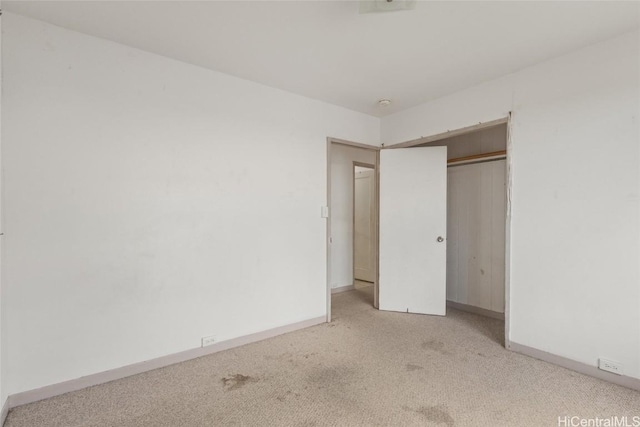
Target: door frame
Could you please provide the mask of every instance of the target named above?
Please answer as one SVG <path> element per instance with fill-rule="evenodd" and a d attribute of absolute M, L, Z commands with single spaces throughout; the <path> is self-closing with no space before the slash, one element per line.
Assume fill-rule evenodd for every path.
<path fill-rule="evenodd" d="M 376 164 L 369 164 L 361 162 L 353 161 L 352 172 L 353 179 L 352 198 L 353 202 L 352 217 L 352 250 L 354 283 L 355 281 L 355 199 L 355 167 L 361 167 L 368 168 L 373 170 L 373 174 L 374 196 L 372 201 L 373 209 L 373 214 L 371 220 L 373 223 L 373 234 L 371 237 L 373 244 L 373 256 L 374 260 L 373 264 L 374 288 L 374 307 L 378 309 L 378 288 L 377 284 L 378 270 L 378 263 L 379 259 L 378 255 L 379 241 L 378 235 L 379 229 L 379 204 L 378 195 L 379 197 L 377 178 L 378 177 Z M 379 156 L 379 151 L 377 157 Z"/>
<path fill-rule="evenodd" d="M 331 168 L 332 152 L 332 146 L 335 144 L 347 146 L 360 149 L 374 151 L 376 155 L 375 160 L 375 194 L 376 212 L 380 212 L 377 206 L 379 198 L 379 177 L 380 147 L 331 137 L 327 137 L 327 181 L 326 204 L 329 213 L 326 219 L 326 262 L 327 266 L 326 271 L 326 322 L 331 323 L 331 279 L 332 269 L 331 256 L 332 240 L 331 231 L 332 233 L 331 222 L 332 209 L 331 202 L 331 178 L 332 172 Z M 377 261 L 376 266 L 374 288 L 374 302 L 377 309 L 378 283 Z M 379 250 L 378 245 L 379 243 L 376 237 L 375 245 L 375 255 L 377 260 Z M 379 231 L 376 229 L 376 236 L 379 235 Z M 378 218 L 376 218 L 376 227 L 378 223 Z"/>
<path fill-rule="evenodd" d="M 510 336 L 510 313 L 511 309 L 510 304 L 510 283 L 511 257 L 512 189 L 513 170 L 512 153 L 512 112 L 509 112 L 507 116 L 505 117 L 437 134 L 386 146 L 382 143 L 382 149 L 408 148 L 457 136 L 462 135 L 503 124 L 506 124 L 507 131 L 506 142 L 506 185 L 505 240 L 505 311 L 504 315 L 505 319 L 505 349 L 511 349 Z"/>

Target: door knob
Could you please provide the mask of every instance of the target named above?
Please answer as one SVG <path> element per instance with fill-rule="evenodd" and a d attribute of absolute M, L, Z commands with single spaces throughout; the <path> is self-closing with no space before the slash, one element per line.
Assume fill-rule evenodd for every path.
<path fill-rule="evenodd" d="M 437 242 L 443 242 L 444 240 L 445 239 L 441 236 L 438 236 L 437 238 Z"/>

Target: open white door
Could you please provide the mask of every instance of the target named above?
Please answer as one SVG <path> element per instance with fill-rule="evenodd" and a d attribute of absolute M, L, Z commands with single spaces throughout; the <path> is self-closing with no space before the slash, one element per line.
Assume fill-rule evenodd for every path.
<path fill-rule="evenodd" d="M 379 308 L 383 310 L 438 315 L 446 315 L 446 217 L 447 147 L 421 147 L 419 148 L 391 149 L 381 150 L 380 155 L 379 290 Z"/>

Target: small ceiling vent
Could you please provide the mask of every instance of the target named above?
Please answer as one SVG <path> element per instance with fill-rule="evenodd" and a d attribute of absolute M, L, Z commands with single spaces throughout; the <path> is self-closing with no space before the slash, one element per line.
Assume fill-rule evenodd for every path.
<path fill-rule="evenodd" d="M 383 12 L 388 12 L 404 10 L 411 10 L 415 8 L 416 0 L 359 0 L 360 8 L 359 10 L 361 14 Z"/>

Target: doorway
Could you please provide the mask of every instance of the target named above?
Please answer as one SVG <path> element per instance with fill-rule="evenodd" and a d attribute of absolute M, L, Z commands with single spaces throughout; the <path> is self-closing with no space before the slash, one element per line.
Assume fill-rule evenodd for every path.
<path fill-rule="evenodd" d="M 331 303 L 332 295 L 354 290 L 358 287 L 366 287 L 368 291 L 367 299 L 373 307 L 377 307 L 378 245 L 378 177 L 379 147 L 370 146 L 353 142 L 328 138 L 328 173 L 328 199 L 329 213 L 327 221 L 327 321 L 331 320 Z"/>
<path fill-rule="evenodd" d="M 375 258 L 374 241 L 376 237 L 375 216 L 376 207 L 375 203 L 375 165 L 353 162 L 353 225 L 352 229 L 353 241 L 353 265 L 354 287 L 372 286 L 375 280 Z"/>

